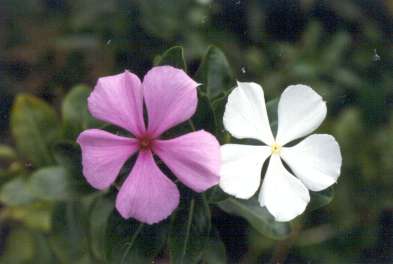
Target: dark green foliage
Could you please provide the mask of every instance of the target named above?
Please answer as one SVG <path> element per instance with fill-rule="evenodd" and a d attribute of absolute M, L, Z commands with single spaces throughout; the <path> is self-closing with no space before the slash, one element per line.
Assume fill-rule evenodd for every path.
<path fill-rule="evenodd" d="M 219 207 L 226 212 L 232 214 L 240 216 L 245 218 L 250 224 L 253 228 L 262 234 L 274 239 L 283 239 L 287 237 L 291 231 L 291 226 L 287 223 L 283 223 L 275 222 L 273 217 L 269 213 L 265 207 L 263 209 L 258 203 L 257 199 L 241 200 L 233 198 L 230 198 L 223 201 L 219 202 Z"/>
<path fill-rule="evenodd" d="M 223 52 L 217 47 L 211 46 L 208 50 L 201 63 L 199 67 L 196 75 L 196 79 L 202 84 L 201 88 L 210 100 L 217 98 L 218 96 L 222 96 L 228 93 L 234 86 L 233 74 L 229 64 Z"/>

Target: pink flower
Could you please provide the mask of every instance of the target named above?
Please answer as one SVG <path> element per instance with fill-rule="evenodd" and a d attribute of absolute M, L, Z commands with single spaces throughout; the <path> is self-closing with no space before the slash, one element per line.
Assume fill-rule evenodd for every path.
<path fill-rule="evenodd" d="M 115 180 L 125 162 L 134 154 L 139 151 L 134 167 L 122 185 L 116 199 L 116 207 L 120 214 L 126 219 L 131 217 L 143 222 L 150 224 L 158 222 L 168 217 L 179 204 L 179 191 L 175 184 L 163 174 L 154 161 L 153 153 L 158 156 L 181 182 L 196 192 L 202 192 L 218 183 L 219 179 L 220 156 L 219 143 L 213 135 L 202 130 L 194 132 L 169 140 L 159 139 L 160 135 L 170 128 L 189 119 L 196 112 L 197 102 L 197 83 L 190 78 L 184 71 L 168 66 L 161 66 L 152 68 L 145 76 L 142 83 L 137 76 L 128 71 L 117 75 L 100 78 L 94 90 L 88 98 L 89 111 L 96 118 L 123 128 L 129 131 L 136 138 L 129 138 L 115 135 L 99 129 L 90 129 L 81 133 L 77 140 L 82 150 L 83 173 L 87 181 L 94 187 L 101 190 L 108 188 Z M 143 103 L 145 103 L 148 119 L 146 128 L 143 115 Z"/>

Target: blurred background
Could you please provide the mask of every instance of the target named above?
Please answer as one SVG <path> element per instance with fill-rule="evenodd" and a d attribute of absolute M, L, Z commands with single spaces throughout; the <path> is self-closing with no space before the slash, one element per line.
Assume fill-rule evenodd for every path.
<path fill-rule="evenodd" d="M 301 227 L 286 240 L 278 242 L 260 234 L 248 226 L 244 220 L 235 217 L 225 218 L 222 211 L 215 220 L 226 247 L 229 263 L 264 263 L 272 259 L 289 263 L 393 263 L 393 1 L 373 0 L 319 0 L 166 0 L 108 0 L 104 1 L 82 0 L 0 0 L 0 136 L 2 145 L 14 145 L 9 126 L 10 112 L 15 96 L 20 93 L 33 94 L 45 100 L 59 112 L 65 95 L 74 85 L 83 84 L 93 87 L 98 77 L 118 73 L 127 68 L 141 76 L 150 68 L 156 55 L 175 45 L 183 45 L 190 74 L 194 73 L 209 45 L 213 44 L 223 50 L 237 79 L 241 81 L 254 81 L 263 85 L 267 99 L 277 97 L 288 84 L 302 83 L 308 84 L 321 94 L 328 104 L 328 117 L 319 131 L 334 135 L 342 148 L 343 160 L 342 174 L 335 189 L 335 198 L 327 207 L 307 213 L 302 219 Z M 36 239 L 49 231 L 45 209 L 12 210 L 4 203 L 0 209 L 0 263 L 34 263 L 34 256 L 45 251 L 46 244 L 37 244 Z M 12 158 L 7 159 L 8 149 L 2 147 L 1 172 L 13 169 Z M 45 212 L 35 222 L 29 214 L 38 210 Z M 30 165 L 26 162 L 24 170 L 28 170 Z"/>

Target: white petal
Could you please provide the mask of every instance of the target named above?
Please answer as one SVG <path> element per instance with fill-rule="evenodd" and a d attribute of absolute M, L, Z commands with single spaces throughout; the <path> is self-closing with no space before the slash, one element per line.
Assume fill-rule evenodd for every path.
<path fill-rule="evenodd" d="M 245 199 L 252 197 L 259 188 L 261 179 L 261 173 L 262 167 L 265 161 L 271 153 L 270 147 L 264 146 L 239 145 L 237 144 L 227 144 L 222 146 L 221 147 L 221 154 L 222 160 L 220 172 L 220 187 L 227 193 L 233 195 L 238 198 Z"/>
<path fill-rule="evenodd" d="M 320 191 L 330 186 L 336 182 L 340 174 L 342 159 L 339 146 L 334 137 L 324 134 L 315 134 L 308 137 L 295 146 L 281 149 L 281 156 L 298 178 L 300 178 L 307 188 L 313 191 Z"/>
<path fill-rule="evenodd" d="M 266 144 L 271 145 L 274 141 L 267 114 L 263 90 L 261 86 L 255 83 L 250 82 L 248 83 L 244 83 L 238 82 L 236 87 L 229 95 L 224 114 L 223 120 L 225 128 L 235 137 L 240 139 L 245 138 L 251 138 L 260 140 Z"/>
<path fill-rule="evenodd" d="M 289 221 L 304 212 L 305 209 L 310 200 L 309 192 L 305 186 L 295 177 L 285 169 L 278 155 L 272 155 L 269 164 L 259 197 L 260 206 L 266 206 L 269 212 L 274 216 L 276 221 L 284 222 Z"/>
<path fill-rule="evenodd" d="M 278 106 L 278 128 L 276 140 L 279 144 L 283 145 L 293 140 L 307 135 L 319 127 L 326 115 L 327 110 L 326 105 L 321 96 L 315 92 L 312 88 L 304 85 L 292 85 L 287 87 L 281 96 Z"/>

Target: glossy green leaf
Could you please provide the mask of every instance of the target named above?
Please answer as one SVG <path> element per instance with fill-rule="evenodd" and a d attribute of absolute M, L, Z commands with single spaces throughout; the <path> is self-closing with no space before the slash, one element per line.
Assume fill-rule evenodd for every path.
<path fill-rule="evenodd" d="M 19 176 L 11 180 L 4 184 L 0 190 L 0 201 L 5 204 L 9 206 L 15 206 L 27 204 L 32 203 L 35 199 L 35 198 L 30 189 L 29 183 L 27 178 L 23 176 Z"/>
<path fill-rule="evenodd" d="M 172 47 L 166 51 L 161 55 L 157 57 L 156 61 L 153 63 L 156 65 L 170 65 L 177 68 L 182 69 L 187 72 L 186 62 L 185 61 L 183 48 L 180 46 L 175 46 L 173 47 Z"/>
<path fill-rule="evenodd" d="M 233 88 L 235 83 L 234 82 L 233 74 L 227 59 L 222 51 L 218 48 L 214 46 L 210 46 L 197 72 L 196 77 L 198 82 L 202 83 L 201 89 L 205 92 L 209 99 L 211 100 L 221 95 L 225 94 Z"/>
<path fill-rule="evenodd" d="M 217 228 L 213 228 L 210 233 L 210 234 L 205 251 L 203 255 L 203 263 L 210 264 L 224 264 L 228 263 L 226 255 L 226 251 L 225 246 L 219 235 Z"/>
<path fill-rule="evenodd" d="M 55 140 L 59 138 L 60 132 L 60 124 L 55 112 L 47 103 L 40 99 L 30 95 L 19 95 L 15 100 L 11 114 L 11 126 L 12 134 L 16 142 L 18 150 L 23 157 L 28 160 L 31 161 L 33 166 L 38 167 L 53 164 L 54 161 L 50 151 L 50 146 Z"/>
<path fill-rule="evenodd" d="M 229 198 L 230 196 L 223 191 L 219 186 L 215 186 L 211 188 L 205 194 L 209 203 L 216 203 L 220 202 Z"/>
<path fill-rule="evenodd" d="M 230 198 L 218 203 L 218 206 L 227 213 L 239 216 L 245 218 L 253 228 L 262 234 L 274 239 L 284 239 L 290 234 L 291 230 L 289 223 L 279 222 L 274 221 L 274 218 L 269 213 L 265 207 L 261 207 L 256 199 L 254 198 L 247 200 L 241 200 L 233 198 Z"/>
<path fill-rule="evenodd" d="M 330 187 L 320 192 L 310 192 L 311 199 L 310 204 L 309 204 L 307 209 L 310 210 L 315 210 L 320 208 L 326 206 L 333 200 L 335 192 L 334 187 Z"/>
<path fill-rule="evenodd" d="M 220 142 L 225 143 L 226 143 L 225 139 L 226 135 L 225 129 L 223 123 L 223 116 L 225 111 L 225 107 L 227 102 L 227 96 L 223 96 L 216 99 L 211 103 L 214 112 L 215 114 L 217 127 L 216 125 L 216 135 Z"/>
<path fill-rule="evenodd" d="M 169 236 L 169 250 L 171 261 L 171 263 L 178 264 L 187 264 L 198 263 L 201 259 L 208 240 L 211 225 L 210 212 L 207 202 L 203 196 L 198 194 L 189 194 L 184 193 L 182 196 L 182 200 L 180 206 L 172 217 L 172 223 Z"/>
<path fill-rule="evenodd" d="M 91 91 L 87 86 L 83 85 L 78 85 L 71 89 L 64 99 L 62 106 L 63 124 L 63 133 L 65 137 L 71 140 L 75 140 L 79 134 L 81 132 L 86 129 L 99 126 L 100 122 L 93 118 L 88 111 L 87 103 L 87 99 Z"/>
<path fill-rule="evenodd" d="M 271 129 L 272 129 L 273 135 L 276 135 L 278 126 L 278 108 L 279 98 L 277 98 L 267 102 L 266 105 L 269 121 Z"/>
<path fill-rule="evenodd" d="M 111 216 L 110 216 L 106 231 L 106 246 L 107 262 L 115 264 L 138 263 L 144 264 L 151 263 L 164 247 L 167 235 L 167 221 L 152 225 L 147 225 L 131 219 L 127 220 L 123 219 L 115 210 Z"/>
<path fill-rule="evenodd" d="M 73 199 L 79 198 L 80 194 L 84 194 L 84 184 L 81 183 L 83 179 L 77 179 L 63 167 L 59 166 L 53 166 L 40 169 L 34 173 L 32 175 L 30 179 L 30 188 L 35 197 L 45 200 L 54 201 L 59 201 Z"/>
<path fill-rule="evenodd" d="M 204 95 L 199 95 L 198 98 L 198 104 L 196 112 L 192 118 L 192 121 L 194 125 L 194 129 L 197 130 L 203 129 L 212 133 L 215 134 L 216 130 L 217 122 L 215 116 L 215 114 L 210 103 L 209 99 Z"/>
<path fill-rule="evenodd" d="M 87 231 L 86 229 L 87 225 L 86 208 L 79 202 L 70 202 L 66 203 L 59 203 L 54 210 L 52 217 L 52 231 L 49 238 L 50 243 L 56 257 L 60 259 L 61 263 L 88 263 L 89 255 L 87 244 Z"/>

